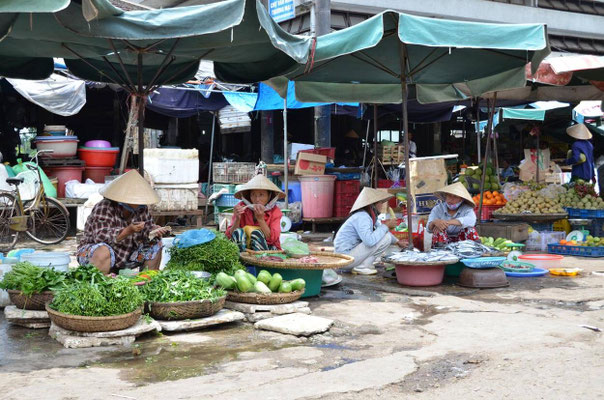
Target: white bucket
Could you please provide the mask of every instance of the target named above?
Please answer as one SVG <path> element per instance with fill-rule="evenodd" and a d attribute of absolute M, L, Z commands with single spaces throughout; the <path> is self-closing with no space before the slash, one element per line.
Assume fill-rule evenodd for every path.
<path fill-rule="evenodd" d="M 37 252 L 26 254 L 21 255 L 21 261 L 27 261 L 39 267 L 49 267 L 54 269 L 57 271 L 61 271 L 65 272 L 69 271 L 69 265 L 71 260 L 69 254 L 62 252 L 55 252 L 35 251 Z"/>
<path fill-rule="evenodd" d="M 162 252 L 162 256 L 159 269 L 163 270 L 170 259 L 170 255 L 169 250 L 172 247 L 173 243 L 174 237 L 171 237 L 167 238 L 162 238 L 162 243 L 163 247 Z"/>

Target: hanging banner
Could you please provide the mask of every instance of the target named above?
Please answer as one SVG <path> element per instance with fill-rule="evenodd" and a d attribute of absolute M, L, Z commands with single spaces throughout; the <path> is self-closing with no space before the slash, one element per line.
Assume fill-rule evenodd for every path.
<path fill-rule="evenodd" d="M 282 22 L 291 19 L 295 18 L 295 7 L 294 0 L 269 0 L 269 12 L 271 17 L 277 22 Z"/>

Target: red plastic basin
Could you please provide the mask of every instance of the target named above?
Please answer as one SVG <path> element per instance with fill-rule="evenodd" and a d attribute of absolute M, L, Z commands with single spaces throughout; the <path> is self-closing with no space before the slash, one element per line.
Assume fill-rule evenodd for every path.
<path fill-rule="evenodd" d="M 117 157 L 119 153 L 119 149 L 98 149 L 78 148 L 78 154 L 80 159 L 85 161 L 87 167 L 114 167 Z"/>
<path fill-rule="evenodd" d="M 105 183 L 105 177 L 112 174 L 113 167 L 86 167 L 83 176 L 83 180 L 90 179 L 97 183 Z"/>
<path fill-rule="evenodd" d="M 59 167 L 48 167 L 44 168 L 45 173 L 49 176 L 53 176 L 57 178 L 58 182 L 57 189 L 57 195 L 60 199 L 65 197 L 65 183 L 71 180 L 76 180 L 81 182 L 82 178 L 82 173 L 85 167 L 71 166 L 61 166 Z"/>
<path fill-rule="evenodd" d="M 396 265 L 396 276 L 399 284 L 409 286 L 433 286 L 441 284 L 443 280 L 446 264 L 440 264 L 438 265 Z"/>

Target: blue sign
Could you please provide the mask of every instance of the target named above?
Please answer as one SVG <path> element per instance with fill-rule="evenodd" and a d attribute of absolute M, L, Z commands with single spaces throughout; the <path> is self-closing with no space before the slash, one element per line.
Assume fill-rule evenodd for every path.
<path fill-rule="evenodd" d="M 276 22 L 280 22 L 285 21 L 291 19 L 295 17 L 295 9 L 294 0 L 269 0 L 269 12 L 271 16 Z"/>

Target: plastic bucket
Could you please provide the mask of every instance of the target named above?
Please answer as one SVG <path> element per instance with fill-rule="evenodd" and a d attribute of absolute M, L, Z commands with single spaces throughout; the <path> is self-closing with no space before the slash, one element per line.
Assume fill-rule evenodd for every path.
<path fill-rule="evenodd" d="M 322 175 L 318 176 L 303 176 L 299 177 L 301 185 L 303 216 L 306 218 L 329 218 L 333 216 L 333 202 L 335 182 L 336 177 L 331 175 Z"/>
<path fill-rule="evenodd" d="M 302 297 L 308 297 L 317 296 L 320 294 L 322 281 L 323 270 L 290 269 L 274 268 L 269 268 L 255 267 L 256 271 L 258 272 L 263 269 L 267 270 L 270 274 L 279 273 L 283 279 L 288 281 L 300 278 L 304 279 L 306 283 L 305 292 Z"/>
<path fill-rule="evenodd" d="M 161 239 L 162 243 L 162 256 L 159 269 L 162 270 L 164 269 L 166 265 L 169 261 L 171 257 L 169 251 L 173 244 L 174 237 L 166 237 L 168 238 L 163 238 Z"/>
<path fill-rule="evenodd" d="M 80 147 L 77 151 L 80 159 L 85 161 L 87 167 L 112 167 L 115 165 L 117 157 L 119 152 L 119 148 L 84 148 Z"/>
<path fill-rule="evenodd" d="M 409 286 L 433 286 L 441 284 L 444 278 L 445 264 L 440 264 L 438 265 L 396 265 L 396 276 L 399 284 Z"/>
<path fill-rule="evenodd" d="M 65 197 L 65 183 L 71 180 L 76 180 L 81 183 L 82 179 L 82 174 L 85 168 L 76 166 L 66 166 L 62 167 L 46 167 L 45 172 L 49 175 L 55 176 L 58 180 L 57 195 L 60 199 Z"/>
<path fill-rule="evenodd" d="M 67 272 L 69 269 L 70 258 L 69 254 L 62 252 L 48 252 L 41 251 L 32 253 L 28 254 L 24 254 L 20 256 L 21 261 L 26 261 L 40 267 L 48 267 L 53 268 L 58 271 L 62 271 Z"/>
<path fill-rule="evenodd" d="M 446 276 L 459 277 L 459 276 L 464 267 L 465 269 L 465 264 L 461 262 L 457 262 L 457 263 L 447 265 L 445 269 L 445 274 Z"/>
<path fill-rule="evenodd" d="M 564 256 L 560 255 L 550 254 L 525 254 L 518 257 L 520 261 L 529 263 L 535 265 L 535 267 L 547 270 L 553 268 L 558 268 L 562 267 L 561 263 Z"/>
<path fill-rule="evenodd" d="M 110 175 L 114 167 L 85 167 L 83 175 L 83 180 L 90 179 L 97 183 L 105 183 L 105 177 Z"/>

